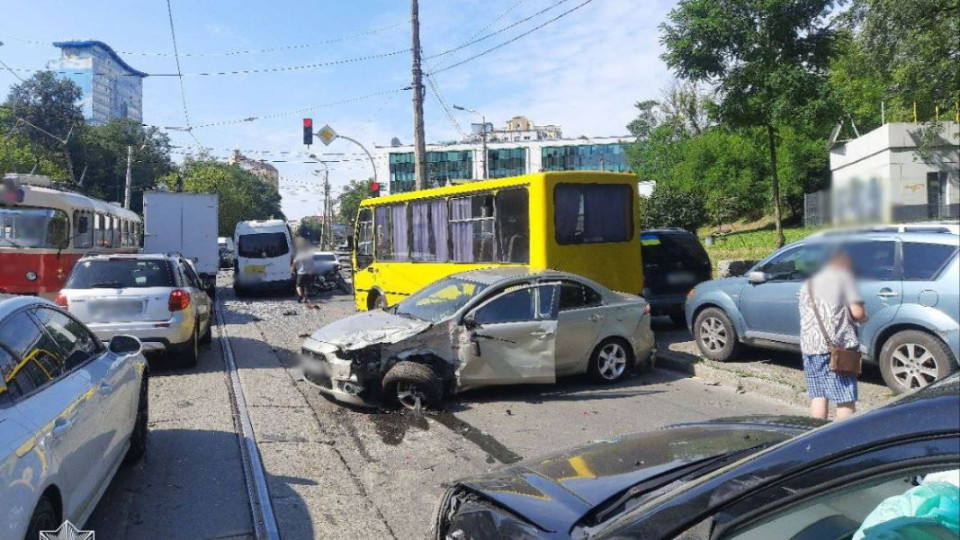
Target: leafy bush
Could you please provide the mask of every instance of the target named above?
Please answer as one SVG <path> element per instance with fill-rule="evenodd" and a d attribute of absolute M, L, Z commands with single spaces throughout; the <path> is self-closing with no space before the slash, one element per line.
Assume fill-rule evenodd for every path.
<path fill-rule="evenodd" d="M 706 223 L 708 219 L 705 202 L 702 196 L 695 192 L 686 192 L 666 186 L 658 187 L 653 190 L 652 196 L 642 201 L 641 210 L 641 225 L 643 229 L 670 227 L 678 227 L 692 231 Z"/>

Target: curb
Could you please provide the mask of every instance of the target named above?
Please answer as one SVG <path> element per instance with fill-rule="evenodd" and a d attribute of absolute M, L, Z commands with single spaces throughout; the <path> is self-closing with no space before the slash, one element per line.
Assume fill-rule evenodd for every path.
<path fill-rule="evenodd" d="M 701 358 L 693 361 L 665 347 L 660 347 L 657 354 L 657 367 L 679 372 L 733 388 L 739 393 L 750 391 L 781 402 L 801 408 L 808 408 L 810 403 L 805 386 L 799 387 L 780 378 L 767 378 L 736 369 L 731 366 Z M 870 399 L 861 392 L 861 399 L 858 403 L 858 409 L 871 409 L 884 404 L 889 400 Z"/>

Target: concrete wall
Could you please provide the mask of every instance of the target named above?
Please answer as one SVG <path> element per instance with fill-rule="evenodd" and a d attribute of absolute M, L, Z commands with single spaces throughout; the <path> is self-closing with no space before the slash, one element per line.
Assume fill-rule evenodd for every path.
<path fill-rule="evenodd" d="M 923 158 L 916 152 L 921 140 L 921 125 L 909 123 L 887 124 L 858 138 L 838 145 L 831 149 L 830 160 L 832 175 L 832 214 L 834 223 L 919 221 L 929 219 L 928 206 L 928 173 L 942 173 L 944 185 L 940 218 L 960 216 L 960 144 L 958 123 L 945 121 L 941 134 L 931 145 L 930 155 Z"/>

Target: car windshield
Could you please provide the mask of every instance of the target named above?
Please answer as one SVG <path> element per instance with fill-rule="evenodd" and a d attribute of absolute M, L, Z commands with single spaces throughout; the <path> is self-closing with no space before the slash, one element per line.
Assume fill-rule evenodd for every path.
<path fill-rule="evenodd" d="M 68 246 L 70 230 L 68 216 L 63 211 L 43 208 L 20 208 L 0 207 L 0 247 L 35 248 L 62 248 Z"/>
<path fill-rule="evenodd" d="M 422 289 L 395 306 L 394 313 L 433 322 L 438 322 L 452 315 L 487 286 L 482 284 L 457 278 L 447 278 L 436 282 Z"/>
<path fill-rule="evenodd" d="M 289 251 L 285 233 L 280 232 L 274 233 L 257 233 L 240 236 L 238 247 L 238 256 L 245 258 L 272 258 L 286 255 Z"/>
<path fill-rule="evenodd" d="M 176 286 L 169 263 L 164 260 L 110 259 L 101 260 L 96 259 L 83 261 L 76 265 L 64 287 L 68 289 L 125 288 L 170 287 Z"/>

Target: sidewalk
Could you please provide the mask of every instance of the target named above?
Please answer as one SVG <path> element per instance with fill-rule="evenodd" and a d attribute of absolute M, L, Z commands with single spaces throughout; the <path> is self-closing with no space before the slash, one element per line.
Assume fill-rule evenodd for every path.
<path fill-rule="evenodd" d="M 735 388 L 740 392 L 755 392 L 805 409 L 809 405 L 800 354 L 794 353 L 747 348 L 739 361 L 717 362 L 702 358 L 696 345 L 688 330 L 674 326 L 666 319 L 654 319 L 654 329 L 658 345 L 658 367 L 678 371 L 692 375 L 711 383 L 716 383 Z M 864 363 L 864 371 L 859 380 L 859 409 L 871 409 L 886 403 L 896 395 L 884 385 L 876 364 Z"/>

